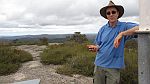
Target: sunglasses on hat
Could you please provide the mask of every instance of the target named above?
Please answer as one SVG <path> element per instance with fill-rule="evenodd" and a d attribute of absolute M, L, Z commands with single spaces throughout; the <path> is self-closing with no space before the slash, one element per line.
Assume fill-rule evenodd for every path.
<path fill-rule="evenodd" d="M 116 14 L 118 12 L 116 11 L 110 11 L 106 13 L 107 15 Z"/>

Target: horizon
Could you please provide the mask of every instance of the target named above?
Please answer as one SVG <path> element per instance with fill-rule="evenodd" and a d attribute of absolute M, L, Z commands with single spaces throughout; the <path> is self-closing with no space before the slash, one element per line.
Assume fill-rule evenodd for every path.
<path fill-rule="evenodd" d="M 20 35 L 13 35 L 1 36 L 0 37 L 10 37 L 23 36 L 32 36 L 45 35 L 65 35 L 74 34 L 75 32 L 74 33 L 70 33 L 62 34 L 58 33 L 60 34 L 32 34 Z M 93 34 L 98 34 L 96 33 L 82 33 L 81 31 L 81 34 L 86 34 L 84 35 Z"/>

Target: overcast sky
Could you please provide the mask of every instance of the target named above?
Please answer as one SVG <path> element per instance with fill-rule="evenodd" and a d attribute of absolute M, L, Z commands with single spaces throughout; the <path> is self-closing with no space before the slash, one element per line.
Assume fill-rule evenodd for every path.
<path fill-rule="evenodd" d="M 49 34 L 65 34 L 77 32 L 86 33 L 97 33 L 99 29 L 102 25 L 106 24 L 107 20 L 101 17 L 99 13 L 100 8 L 109 4 L 109 0 L 0 0 L 0 36 L 15 35 L 22 35 Z M 118 4 L 124 6 L 125 10 L 124 16 L 119 20 L 124 21 L 129 21 L 138 22 L 139 11 L 138 0 L 111 0 L 116 4 Z"/>

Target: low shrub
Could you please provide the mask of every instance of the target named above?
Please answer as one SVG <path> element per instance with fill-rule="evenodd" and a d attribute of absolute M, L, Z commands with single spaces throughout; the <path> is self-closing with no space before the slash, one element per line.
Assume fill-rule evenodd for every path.
<path fill-rule="evenodd" d="M 0 46 L 0 75 L 6 75 L 12 73 L 12 72 L 16 72 L 21 64 L 23 62 L 24 62 L 28 61 L 33 60 L 32 55 L 29 53 L 25 51 L 15 49 L 9 46 Z"/>
<path fill-rule="evenodd" d="M 19 63 L 20 59 L 19 55 L 16 53 L 14 52 L 17 50 L 10 48 L 12 47 L 0 47 L 0 63 L 13 63 L 11 64 L 15 63 Z"/>
<path fill-rule="evenodd" d="M 91 53 L 87 54 L 84 54 L 80 56 L 75 56 L 72 58 L 68 59 L 67 64 L 66 62 L 65 66 L 58 68 L 57 72 L 59 73 L 66 74 L 70 74 L 68 75 L 75 74 L 81 74 L 87 76 L 93 76 L 93 73 L 94 69 L 93 71 L 94 67 L 94 63 L 93 65 L 95 55 L 93 54 L 89 54 Z"/>
<path fill-rule="evenodd" d="M 125 70 L 124 68 L 121 72 L 121 84 L 138 84 L 138 67 L 137 60 L 138 62 L 137 55 L 137 51 L 138 50 L 134 49 L 125 48 L 125 66 L 126 64 Z"/>
<path fill-rule="evenodd" d="M 79 44 L 72 42 L 68 42 L 63 44 L 58 45 L 54 45 L 48 46 L 49 47 L 42 52 L 40 56 L 41 56 L 41 62 L 44 64 L 58 64 L 56 65 L 61 64 L 67 63 L 66 62 L 68 58 L 72 58 L 73 56 L 77 56 L 78 51 L 82 50 L 81 49 L 81 46 L 80 48 Z"/>
<path fill-rule="evenodd" d="M 28 61 L 32 61 L 33 59 L 31 54 L 26 51 L 20 50 L 15 49 L 14 52 L 15 53 L 20 56 L 19 57 L 20 59 L 18 60 L 22 63 Z"/>
<path fill-rule="evenodd" d="M 44 49 L 43 53 L 41 53 L 40 57 L 41 55 L 41 62 L 44 64 L 58 64 L 56 65 L 60 64 L 64 64 L 67 60 L 67 59 L 72 57 L 73 55 L 74 57 L 75 52 L 73 52 L 71 47 L 65 46 L 67 47 L 63 47 L 56 45 L 56 47 L 52 46 L 49 46 L 45 51 Z"/>
<path fill-rule="evenodd" d="M 0 63 L 0 76 L 3 75 L 7 75 L 11 73 L 13 73 L 17 71 L 20 65 L 18 64 L 10 64 L 6 63 L 8 64 Z"/>
<path fill-rule="evenodd" d="M 60 45 L 56 45 L 50 46 L 45 50 L 43 51 L 45 52 L 41 53 L 41 62 L 44 64 L 64 64 L 64 66 L 58 69 L 57 72 L 60 73 L 69 74 L 73 73 L 76 74 L 74 73 L 82 74 L 88 76 L 92 76 L 94 67 L 93 61 L 94 62 L 95 53 L 89 52 L 87 48 L 86 50 L 86 44 L 80 44 L 73 42 L 67 42 L 65 43 Z M 86 64 L 85 62 L 86 60 Z"/>
<path fill-rule="evenodd" d="M 62 67 L 57 68 L 56 72 L 60 74 L 69 75 L 67 76 L 72 76 L 73 73 L 77 73 L 76 70 L 71 67 L 70 64 L 67 63 L 61 66 Z"/>
<path fill-rule="evenodd" d="M 62 66 L 63 67 L 59 67 L 56 71 L 58 73 L 72 76 L 72 74 L 81 74 L 87 76 L 93 76 L 94 62 L 94 60 L 96 53 L 90 52 L 86 48 L 86 44 L 79 44 L 72 42 L 67 42 L 61 45 L 48 46 L 50 47 L 44 51 L 41 55 L 42 60 L 41 61 L 46 64 L 61 64 Z M 125 47 L 125 60 L 126 68 L 122 70 L 121 71 L 121 84 L 138 84 L 138 71 L 137 66 L 138 68 L 137 61 L 137 50 L 138 49 L 130 47 L 132 48 L 127 47 L 126 49 Z"/>

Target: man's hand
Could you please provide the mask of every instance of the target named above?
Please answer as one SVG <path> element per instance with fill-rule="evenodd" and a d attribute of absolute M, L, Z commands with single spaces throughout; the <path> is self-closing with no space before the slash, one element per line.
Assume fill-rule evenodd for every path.
<path fill-rule="evenodd" d="M 118 47 L 120 44 L 121 40 L 123 36 L 123 32 L 121 32 L 121 34 L 120 32 L 116 38 L 115 37 L 114 43 L 114 47 L 117 48 L 118 48 Z"/>
<path fill-rule="evenodd" d="M 98 51 L 98 47 L 95 45 L 87 45 L 87 49 L 88 47 L 89 51 L 96 52 Z"/>
<path fill-rule="evenodd" d="M 115 38 L 114 43 L 114 47 L 117 48 L 118 48 L 118 47 L 120 44 L 121 40 L 123 36 L 132 35 L 134 34 L 136 30 L 139 30 L 139 26 L 136 26 L 132 28 L 125 31 L 119 33 L 117 37 Z"/>

